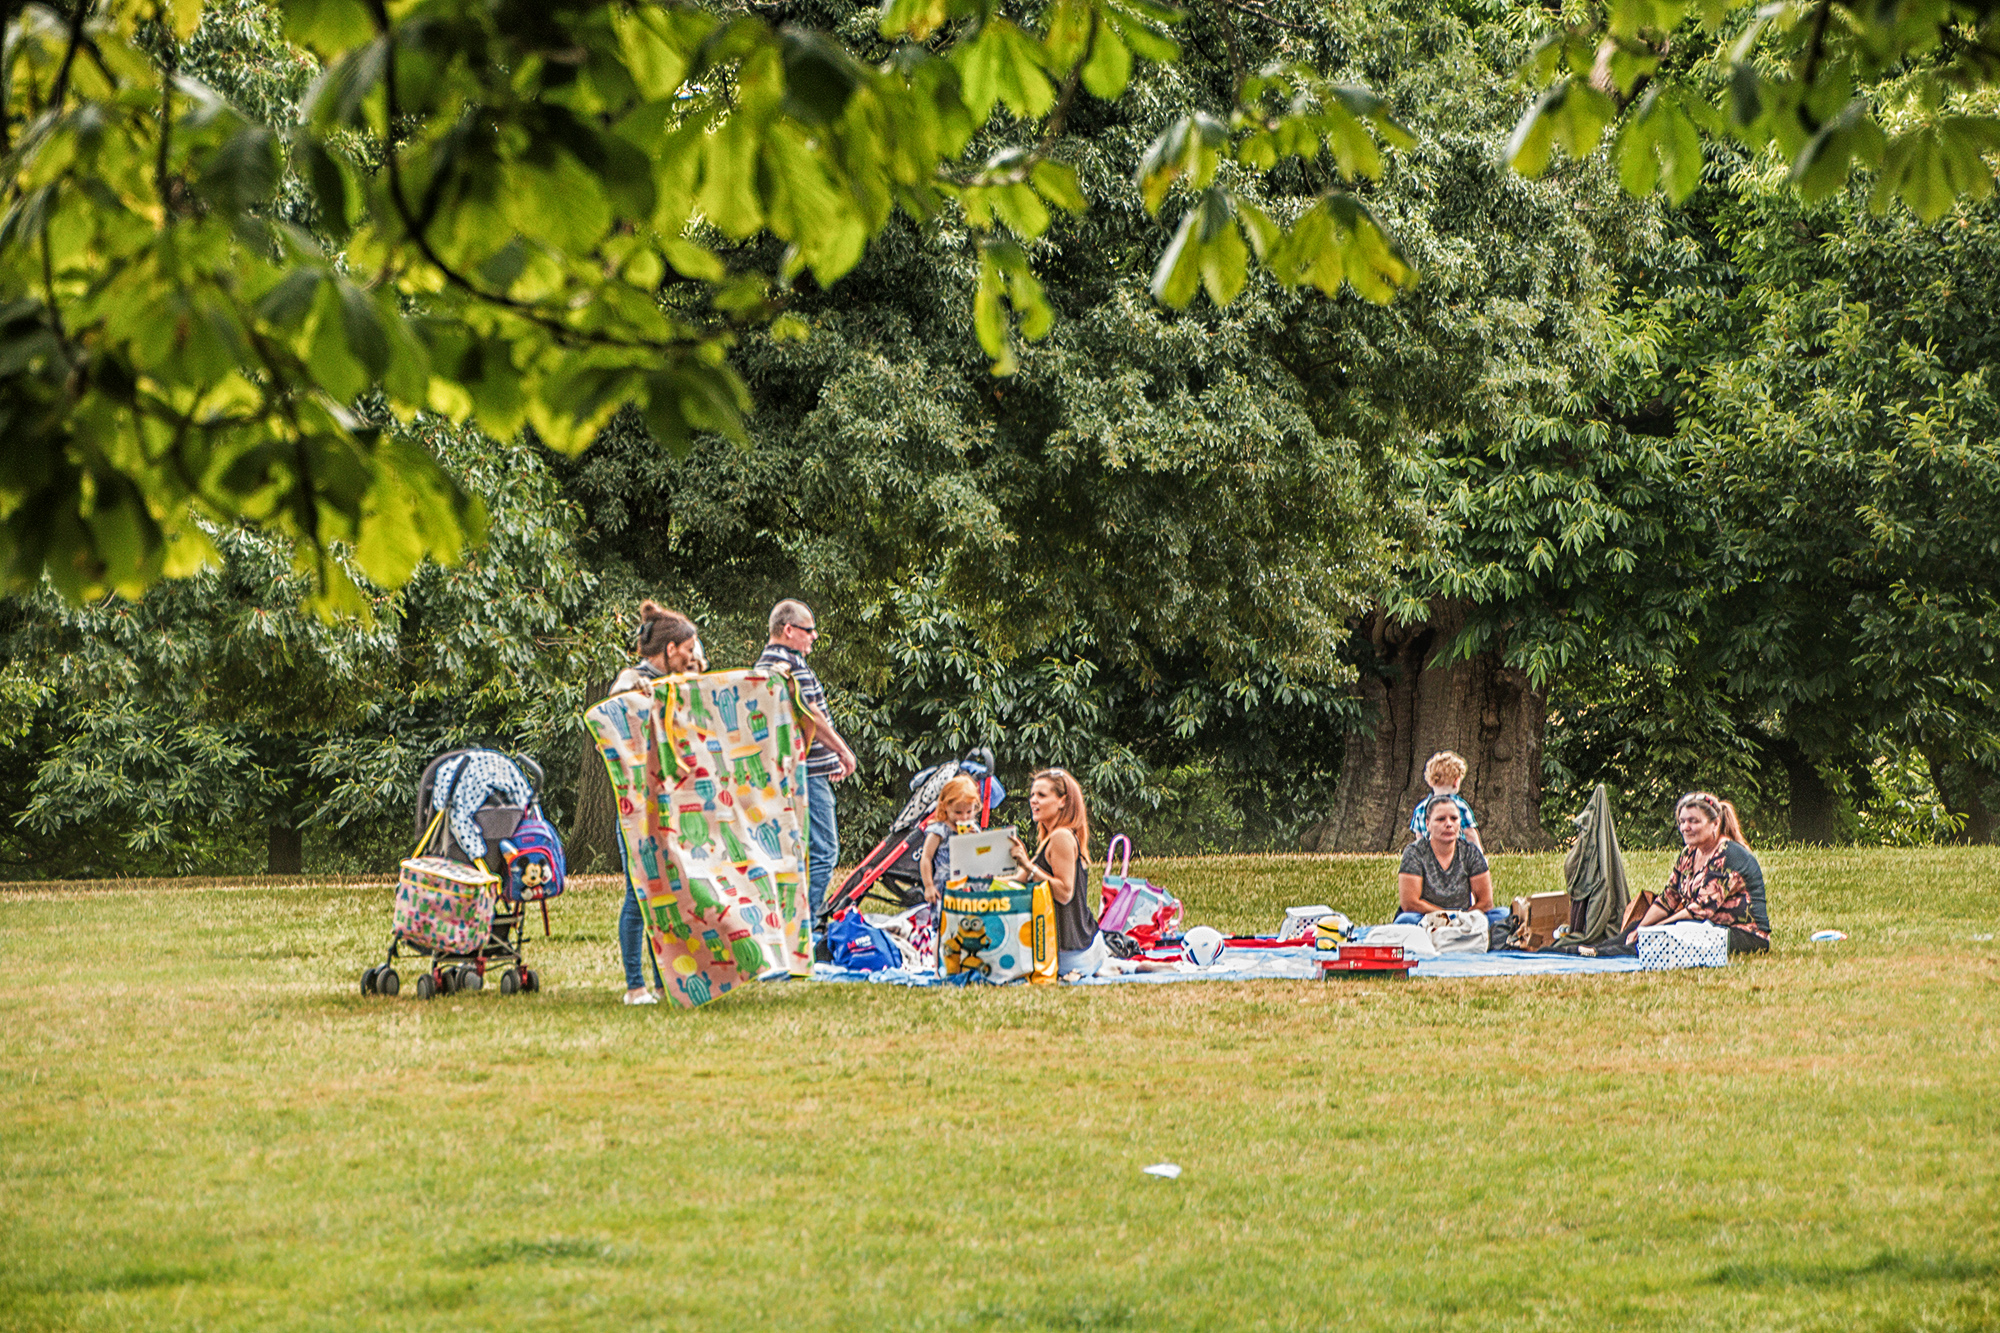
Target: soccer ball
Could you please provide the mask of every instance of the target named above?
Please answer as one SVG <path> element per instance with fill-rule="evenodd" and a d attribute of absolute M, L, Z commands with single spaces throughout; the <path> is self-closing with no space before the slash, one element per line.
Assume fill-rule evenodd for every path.
<path fill-rule="evenodd" d="M 1214 964 L 1220 957 L 1225 947 L 1225 938 L 1218 930 L 1207 926 L 1196 926 L 1186 932 L 1183 941 L 1183 952 L 1186 959 L 1200 968 Z"/>

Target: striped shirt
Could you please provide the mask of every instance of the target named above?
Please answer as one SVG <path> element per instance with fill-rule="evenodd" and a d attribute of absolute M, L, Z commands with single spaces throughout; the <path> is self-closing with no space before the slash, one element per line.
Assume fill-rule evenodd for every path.
<path fill-rule="evenodd" d="M 802 703 L 830 716 L 824 688 L 808 664 L 804 654 L 780 644 L 767 644 L 756 663 L 757 667 L 768 667 L 788 673 L 797 686 Z M 839 758 L 827 744 L 816 738 L 806 755 L 806 770 L 809 775 L 828 777 L 836 775 L 842 767 Z"/>

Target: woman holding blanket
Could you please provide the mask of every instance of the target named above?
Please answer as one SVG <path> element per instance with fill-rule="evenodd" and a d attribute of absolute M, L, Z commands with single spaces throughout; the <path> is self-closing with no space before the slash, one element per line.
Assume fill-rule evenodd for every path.
<path fill-rule="evenodd" d="M 1638 928 L 1696 919 L 1727 928 L 1729 953 L 1763 952 L 1769 949 L 1770 928 L 1761 866 L 1745 844 L 1734 805 L 1707 792 L 1697 791 L 1683 796 L 1675 808 L 1676 823 L 1686 846 L 1670 872 L 1663 891 L 1624 934 L 1579 950 L 1587 956 L 1634 953 Z"/>
<path fill-rule="evenodd" d="M 640 605 L 640 623 L 634 646 L 639 660 L 626 668 L 615 679 L 609 693 L 616 694 L 635 688 L 642 682 L 691 671 L 705 670 L 706 663 L 696 626 L 689 618 L 647 599 Z"/>
<path fill-rule="evenodd" d="M 1061 768 L 1048 768 L 1034 774 L 1028 797 L 1029 810 L 1037 830 L 1037 844 L 1032 856 L 1018 836 L 1012 842 L 1012 856 L 1024 882 L 1047 880 L 1055 906 L 1058 975 L 1095 975 L 1109 955 L 1098 925 L 1087 904 L 1089 821 L 1081 788 L 1074 777 Z"/>
<path fill-rule="evenodd" d="M 640 606 L 640 623 L 635 645 L 639 660 L 616 676 L 610 692 L 616 694 L 644 686 L 650 690 L 650 681 L 706 668 L 695 624 L 683 614 L 663 608 L 648 598 Z M 627 868 L 628 889 L 619 921 L 619 941 L 627 985 L 625 1005 L 648 1005 L 658 1003 L 655 995 L 644 986 L 643 957 L 646 951 L 643 912 Z M 622 866 L 625 854 L 622 834 L 618 844 Z"/>

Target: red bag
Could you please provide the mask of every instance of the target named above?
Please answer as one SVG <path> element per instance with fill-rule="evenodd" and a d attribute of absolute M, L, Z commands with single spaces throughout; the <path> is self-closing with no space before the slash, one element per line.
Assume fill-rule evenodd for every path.
<path fill-rule="evenodd" d="M 1132 845 L 1127 837 L 1119 835 L 1113 838 L 1107 850 L 1099 922 L 1100 930 L 1123 933 L 1142 948 L 1153 947 L 1165 939 L 1179 936 L 1183 917 L 1182 903 L 1170 892 L 1128 872 Z M 1111 867 L 1121 843 L 1123 847 L 1123 858 L 1115 874 Z"/>

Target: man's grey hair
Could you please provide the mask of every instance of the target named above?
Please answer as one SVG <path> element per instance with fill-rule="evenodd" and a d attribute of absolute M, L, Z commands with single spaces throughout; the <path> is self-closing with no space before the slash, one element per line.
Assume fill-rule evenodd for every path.
<path fill-rule="evenodd" d="M 786 599 L 777 603 L 770 612 L 768 634 L 774 640 L 783 627 L 801 625 L 814 618 L 811 609 L 801 601 Z"/>

